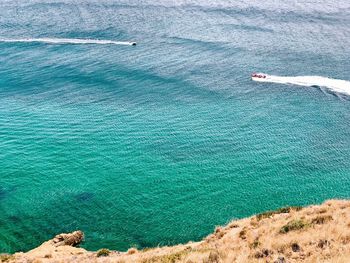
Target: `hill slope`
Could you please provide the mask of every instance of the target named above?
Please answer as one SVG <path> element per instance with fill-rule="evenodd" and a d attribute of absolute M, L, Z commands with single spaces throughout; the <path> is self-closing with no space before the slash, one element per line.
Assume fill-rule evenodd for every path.
<path fill-rule="evenodd" d="M 81 248 L 73 247 L 83 240 L 83 233 L 79 231 L 68 234 L 61 234 L 26 253 L 17 253 L 13 255 L 1 255 L 3 262 L 121 262 L 140 262 L 144 263 L 163 262 L 182 262 L 187 263 L 202 262 L 206 263 L 223 262 L 274 262 L 278 263 L 293 262 L 350 262 L 350 201 L 340 200 L 329 200 L 322 204 L 303 208 L 299 207 L 289 207 L 264 213 L 243 219 L 234 221 L 223 227 L 217 227 L 214 232 L 202 241 L 169 247 L 156 248 L 139 251 L 133 248 L 125 252 L 110 251 L 106 249 L 95 252 L 87 251 Z"/>

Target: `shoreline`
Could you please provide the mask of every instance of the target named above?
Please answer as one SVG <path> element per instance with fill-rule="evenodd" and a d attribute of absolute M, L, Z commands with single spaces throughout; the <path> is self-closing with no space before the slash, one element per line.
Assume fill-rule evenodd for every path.
<path fill-rule="evenodd" d="M 162 262 L 183 262 L 187 263 L 202 262 L 208 263 L 219 262 L 271 262 L 275 263 L 298 262 L 347 262 L 350 258 L 350 200 L 328 200 L 321 204 L 304 207 L 286 207 L 273 211 L 269 211 L 246 218 L 233 221 L 225 226 L 217 227 L 214 232 L 201 241 L 178 245 L 143 249 L 130 248 L 127 252 L 114 251 L 103 248 L 97 251 L 88 251 L 77 246 L 84 240 L 84 232 L 78 231 L 67 234 L 60 234 L 39 246 L 25 253 L 21 252 L 13 254 L 1 254 L 0 258 L 1 262 L 118 262 L 122 263 L 131 262 L 151 263 Z"/>

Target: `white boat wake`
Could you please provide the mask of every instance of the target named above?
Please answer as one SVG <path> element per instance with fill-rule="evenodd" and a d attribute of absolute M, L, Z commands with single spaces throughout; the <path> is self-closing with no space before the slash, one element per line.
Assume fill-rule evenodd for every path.
<path fill-rule="evenodd" d="M 350 96 L 350 81 L 335 79 L 319 76 L 303 76 L 289 77 L 269 75 L 260 73 L 260 74 L 267 77 L 261 78 L 252 77 L 252 80 L 260 82 L 267 82 L 272 83 L 287 84 L 303 86 L 308 87 L 316 87 L 325 88 L 333 92 L 344 94 Z"/>
<path fill-rule="evenodd" d="M 93 39 L 89 39 L 57 38 L 30 38 L 14 39 L 0 38 L 0 42 L 4 42 L 17 43 L 17 42 L 24 43 L 33 43 L 40 42 L 38 43 L 57 44 L 89 44 L 108 45 L 136 45 L 136 42 L 121 41 L 103 40 Z"/>

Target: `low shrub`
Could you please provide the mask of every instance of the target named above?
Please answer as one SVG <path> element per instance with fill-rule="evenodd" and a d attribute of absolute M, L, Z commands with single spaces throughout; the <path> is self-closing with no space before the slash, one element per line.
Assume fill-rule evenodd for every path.
<path fill-rule="evenodd" d="M 135 248 L 130 248 L 129 250 L 128 248 L 127 254 L 134 254 L 138 252 L 139 251 Z"/>
<path fill-rule="evenodd" d="M 259 221 L 265 218 L 268 218 L 277 213 L 274 212 L 276 211 L 269 211 L 261 213 L 260 213 L 256 215 L 257 220 Z"/>
<path fill-rule="evenodd" d="M 203 261 L 206 263 L 219 263 L 220 258 L 218 252 L 214 251 L 211 251 L 207 260 Z"/>
<path fill-rule="evenodd" d="M 221 239 L 225 234 L 224 229 L 221 227 L 216 227 L 215 230 L 215 236 L 219 239 Z"/>
<path fill-rule="evenodd" d="M 140 262 L 145 263 L 153 263 L 157 262 L 166 263 L 173 263 L 178 262 L 185 256 L 190 252 L 186 251 L 181 251 L 176 253 L 160 256 L 156 256 L 149 258 L 144 259 Z"/>
<path fill-rule="evenodd" d="M 246 234 L 247 232 L 245 228 L 243 228 L 239 233 L 239 237 L 242 239 L 246 239 Z"/>
<path fill-rule="evenodd" d="M 291 246 L 292 251 L 295 252 L 299 252 L 301 249 L 298 243 L 292 243 Z"/>
<path fill-rule="evenodd" d="M 286 263 L 287 262 L 285 258 L 283 256 L 279 256 L 274 262 L 275 263 Z"/>
<path fill-rule="evenodd" d="M 261 244 L 259 240 L 257 239 L 255 239 L 253 243 L 250 244 L 250 248 L 253 248 L 254 249 L 260 246 Z"/>
<path fill-rule="evenodd" d="M 103 248 L 97 251 L 97 257 L 104 257 L 109 256 L 110 252 L 110 250 Z"/>
<path fill-rule="evenodd" d="M 273 251 L 272 251 L 268 249 L 264 249 L 255 253 L 254 257 L 258 259 L 261 258 L 267 257 L 273 254 Z"/>
<path fill-rule="evenodd" d="M 318 213 L 321 214 L 328 212 L 327 211 L 327 209 L 323 208 L 319 210 Z"/>
<path fill-rule="evenodd" d="M 9 261 L 13 259 L 13 256 L 9 254 L 0 254 L 0 262 L 5 262 Z"/>
<path fill-rule="evenodd" d="M 298 211 L 299 211 L 304 207 L 298 206 L 286 206 L 288 207 L 283 207 L 273 211 L 269 211 L 261 213 L 255 216 L 259 220 L 265 219 L 263 218 L 268 218 L 276 214 L 287 213 L 288 213 L 293 210 Z"/>
<path fill-rule="evenodd" d="M 283 234 L 291 231 L 300 230 L 305 228 L 309 226 L 310 225 L 302 220 L 293 220 L 289 222 L 286 225 L 282 226 L 279 232 Z"/>
<path fill-rule="evenodd" d="M 330 241 L 329 241 L 326 239 L 323 239 L 319 240 L 319 241 L 317 245 L 319 248 L 323 249 L 328 246 L 330 245 Z"/>
<path fill-rule="evenodd" d="M 334 219 L 333 218 L 331 215 L 320 215 L 322 216 L 318 216 L 312 219 L 311 223 L 314 224 L 323 224 L 328 222 Z"/>
<path fill-rule="evenodd" d="M 234 223 L 233 223 L 229 225 L 229 228 L 237 228 L 240 226 L 238 224 Z"/>

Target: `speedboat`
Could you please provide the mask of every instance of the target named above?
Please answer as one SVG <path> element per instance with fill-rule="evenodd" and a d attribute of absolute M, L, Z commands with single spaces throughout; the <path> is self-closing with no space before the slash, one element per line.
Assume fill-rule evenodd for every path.
<path fill-rule="evenodd" d="M 262 73 L 252 73 L 251 76 L 252 80 L 258 81 L 262 81 L 262 80 L 266 79 L 267 75 L 266 75 Z"/>

